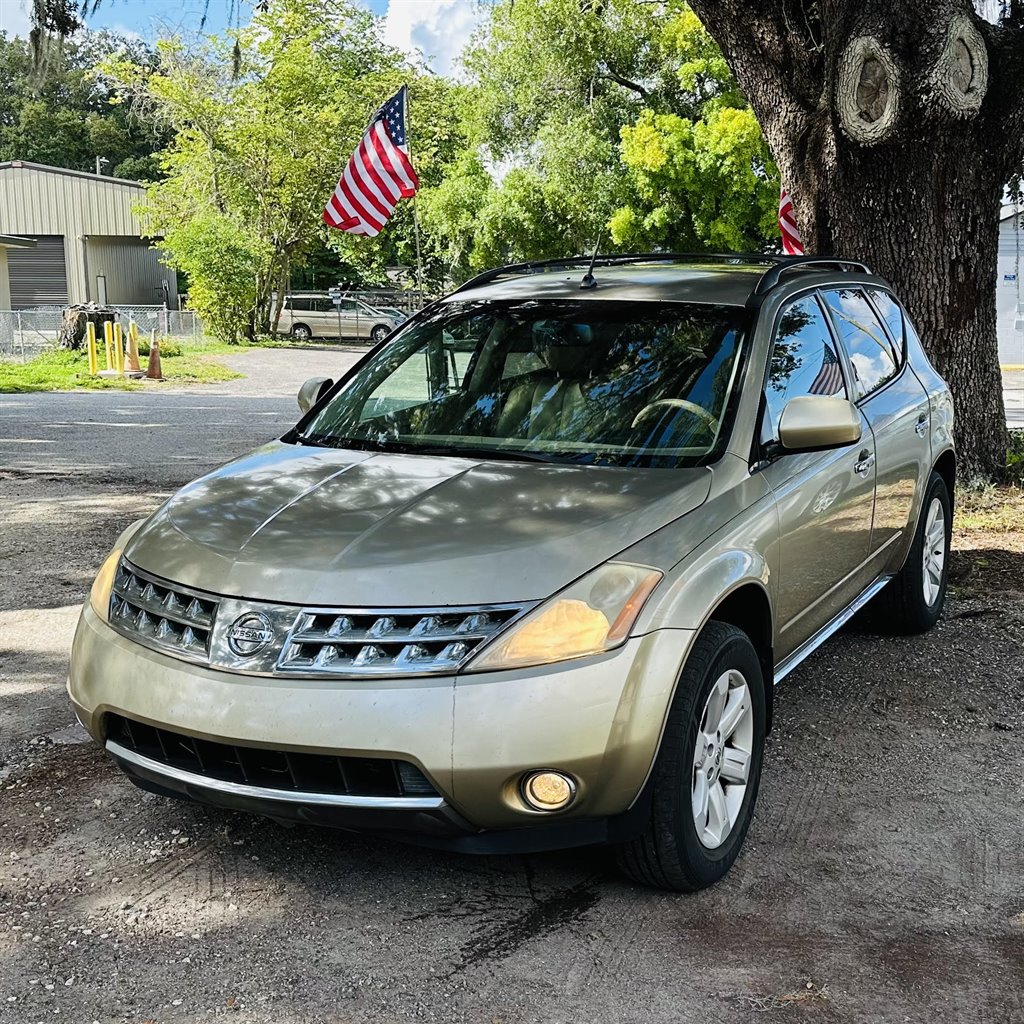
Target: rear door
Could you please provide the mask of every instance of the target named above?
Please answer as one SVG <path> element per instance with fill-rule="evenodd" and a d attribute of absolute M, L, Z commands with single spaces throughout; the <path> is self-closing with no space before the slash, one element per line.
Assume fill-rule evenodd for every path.
<path fill-rule="evenodd" d="M 852 602 L 870 582 L 866 577 L 874 499 L 874 446 L 870 428 L 862 416 L 862 438 L 857 444 L 823 452 L 780 454 L 760 470 L 776 496 L 779 513 L 781 549 L 777 615 L 777 660 L 784 659 Z M 778 439 L 779 422 L 786 403 L 794 397 L 809 395 L 848 397 L 848 382 L 829 322 L 815 294 L 808 294 L 783 307 L 777 320 L 765 383 L 761 430 L 762 445 L 769 446 Z"/>
<path fill-rule="evenodd" d="M 327 338 L 338 337 L 339 328 L 337 311 L 330 297 L 314 297 L 309 300 L 312 318 L 314 325 L 314 331 L 317 336 Z"/>
<path fill-rule="evenodd" d="M 929 402 L 925 389 L 907 364 L 902 328 L 902 312 L 894 300 L 880 289 L 852 287 L 827 290 L 823 296 L 850 363 L 854 399 L 871 426 L 876 446 L 876 499 L 872 533 L 873 567 L 877 573 L 902 563 L 916 522 L 916 499 L 929 466 Z M 898 342 L 889 327 L 886 320 L 899 325 Z"/>
<path fill-rule="evenodd" d="M 366 328 L 365 317 L 359 318 L 358 304 L 355 300 L 343 298 L 337 301 L 341 319 L 340 324 L 341 337 L 348 338 L 358 338 L 366 336 Z"/>

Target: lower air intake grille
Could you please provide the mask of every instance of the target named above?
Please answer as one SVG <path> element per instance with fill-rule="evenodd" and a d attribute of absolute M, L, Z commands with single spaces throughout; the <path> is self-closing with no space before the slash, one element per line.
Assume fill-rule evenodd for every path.
<path fill-rule="evenodd" d="M 399 760 L 297 753 L 202 740 L 172 731 L 151 726 L 113 714 L 105 717 L 106 737 L 139 754 L 161 763 L 218 780 L 285 791 L 373 797 L 418 797 L 439 795 L 431 783 L 415 765 Z"/>

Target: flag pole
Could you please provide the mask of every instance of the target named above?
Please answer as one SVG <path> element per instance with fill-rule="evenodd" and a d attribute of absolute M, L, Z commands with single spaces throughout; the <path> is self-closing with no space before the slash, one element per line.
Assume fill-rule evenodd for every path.
<path fill-rule="evenodd" d="M 423 270 L 421 252 L 420 233 L 416 203 L 416 195 L 411 199 L 414 225 L 414 233 L 417 267 L 416 273 L 417 283 L 420 292 L 424 291 L 423 280 Z M 406 143 L 411 162 L 411 121 L 409 115 L 409 92 L 407 84 L 404 84 L 404 91 L 406 132 Z"/>

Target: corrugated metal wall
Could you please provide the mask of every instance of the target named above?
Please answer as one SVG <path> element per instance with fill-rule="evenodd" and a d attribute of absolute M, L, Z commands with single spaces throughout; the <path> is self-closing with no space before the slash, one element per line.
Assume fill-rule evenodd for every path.
<path fill-rule="evenodd" d="M 133 239 L 90 236 L 87 243 L 86 256 L 92 298 L 99 299 L 97 280 L 102 274 L 106 280 L 107 302 L 111 304 L 162 304 L 164 300 L 163 281 L 167 282 L 170 299 L 174 298 L 174 274 L 159 262 L 159 254 L 142 241 Z"/>
<path fill-rule="evenodd" d="M 147 227 L 132 208 L 145 201 L 145 190 L 138 184 L 117 179 L 16 162 L 0 164 L 0 231 L 29 237 L 64 236 L 66 301 L 77 302 L 97 299 L 96 275 L 103 272 L 89 265 L 88 251 L 93 248 L 92 236 L 100 236 L 96 252 L 106 252 L 118 241 L 127 251 L 114 259 L 118 269 L 107 274 L 107 301 L 118 302 L 117 296 L 126 290 L 134 297 L 124 300 L 150 303 L 162 301 L 158 294 L 162 280 L 168 280 L 171 304 L 176 305 L 176 282 L 174 272 L 160 265 L 154 254 L 145 253 L 146 244 L 140 240 Z M 125 272 L 127 282 L 118 285 L 115 276 Z M 25 250 L 26 259 L 32 260 L 31 252 L 38 254 L 38 250 Z"/>
<path fill-rule="evenodd" d="M 11 309 L 25 309 L 40 305 L 65 304 L 68 299 L 64 238 L 61 234 L 36 237 L 37 245 L 31 248 L 10 248 L 7 253 Z"/>

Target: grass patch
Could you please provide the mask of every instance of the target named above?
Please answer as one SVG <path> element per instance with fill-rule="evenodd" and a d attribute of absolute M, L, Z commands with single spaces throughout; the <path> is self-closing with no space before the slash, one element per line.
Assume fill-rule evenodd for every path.
<path fill-rule="evenodd" d="M 54 350 L 23 364 L 0 361 L 0 393 L 14 393 L 84 389 L 138 390 L 162 386 L 155 381 L 90 377 L 88 373 L 88 360 L 85 352 Z M 162 355 L 161 361 L 165 384 L 215 383 L 240 378 L 244 375 L 230 369 L 212 357 L 218 355 L 246 351 L 247 347 L 210 344 L 196 349 L 175 343 L 176 355 Z"/>
<path fill-rule="evenodd" d="M 1024 488 L 1019 484 L 1005 485 L 988 485 L 980 488 L 958 489 L 953 530 L 966 533 L 1016 533 L 1024 531 Z"/>

